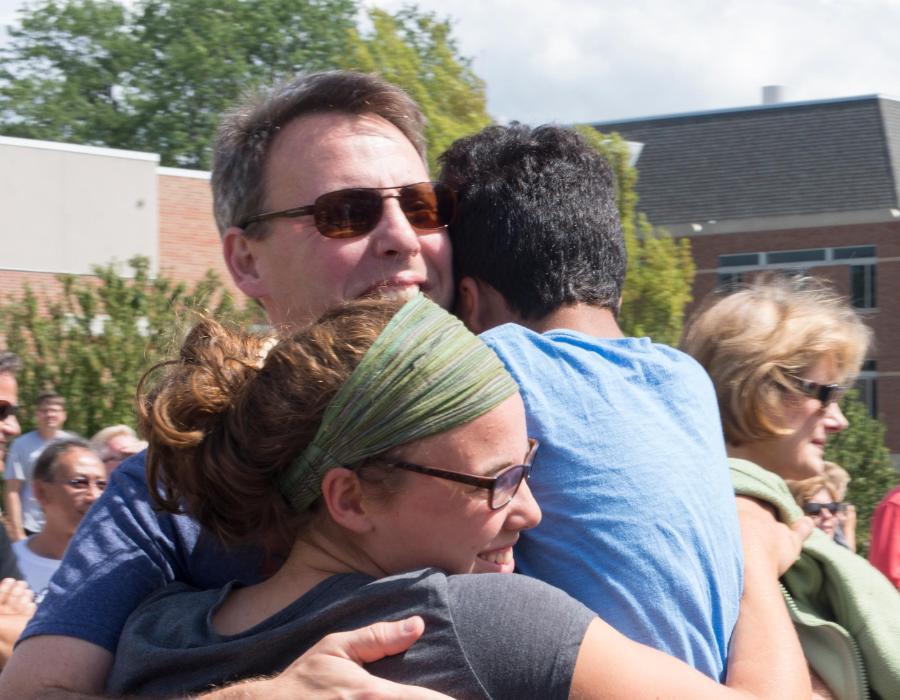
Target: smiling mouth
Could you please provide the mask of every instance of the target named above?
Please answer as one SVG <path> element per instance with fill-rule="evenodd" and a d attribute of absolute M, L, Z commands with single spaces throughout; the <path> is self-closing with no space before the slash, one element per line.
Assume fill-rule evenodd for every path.
<path fill-rule="evenodd" d="M 501 549 L 488 552 L 478 553 L 478 558 L 491 563 L 502 566 L 512 564 L 514 559 L 513 554 L 512 547 L 508 547 Z"/>

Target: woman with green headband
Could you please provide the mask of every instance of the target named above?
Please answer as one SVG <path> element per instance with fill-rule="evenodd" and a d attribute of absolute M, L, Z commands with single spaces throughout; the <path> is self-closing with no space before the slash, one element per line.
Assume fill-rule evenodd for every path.
<path fill-rule="evenodd" d="M 780 564 L 771 551 L 772 531 L 747 542 L 748 572 L 766 572 L 748 579 L 742 611 L 758 624 L 736 627 L 727 688 L 669 656 L 627 640 L 562 591 L 515 574 L 512 549 L 521 531 L 537 525 L 541 514 L 526 484 L 538 446 L 527 438 L 523 405 L 513 381 L 495 355 L 454 318 L 421 295 L 408 303 L 364 299 L 329 313 L 306 330 L 283 339 L 230 332 L 209 321 L 194 327 L 177 360 L 164 364 L 161 378 L 139 400 L 142 428 L 149 441 L 148 476 L 164 509 L 185 511 L 226 542 L 290 543 L 287 558 L 270 579 L 256 585 L 201 592 L 176 582 L 152 596 L 131 617 L 121 639 L 107 689 L 115 693 L 172 696 L 279 672 L 323 635 L 378 620 L 422 615 L 427 627 L 422 639 L 404 654 L 368 665 L 373 674 L 464 698 L 723 697 L 730 695 L 797 698 L 809 693 L 807 675 L 774 579 Z"/>

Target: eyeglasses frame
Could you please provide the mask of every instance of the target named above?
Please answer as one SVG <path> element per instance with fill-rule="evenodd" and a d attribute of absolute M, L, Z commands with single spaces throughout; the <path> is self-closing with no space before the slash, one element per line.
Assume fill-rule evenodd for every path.
<path fill-rule="evenodd" d="M 540 444 L 536 438 L 528 438 L 529 450 L 523 463 L 511 465 L 492 477 L 484 477 L 431 467 L 404 461 L 385 461 L 381 463 L 391 467 L 457 482 L 486 489 L 490 491 L 489 502 L 490 510 L 499 510 L 509 504 L 515 496 L 523 481 L 529 480 L 535 456 Z M 495 489 L 498 480 L 506 473 L 513 469 L 523 467 L 523 475 L 507 501 L 499 505 L 494 504 Z"/>

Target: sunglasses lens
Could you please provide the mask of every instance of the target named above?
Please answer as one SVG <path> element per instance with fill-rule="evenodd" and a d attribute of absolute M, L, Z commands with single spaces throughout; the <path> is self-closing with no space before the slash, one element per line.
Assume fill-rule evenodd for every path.
<path fill-rule="evenodd" d="M 0 422 L 4 421 L 11 416 L 16 415 L 17 410 L 17 406 L 5 401 L 0 401 Z"/>
<path fill-rule="evenodd" d="M 314 218 L 317 228 L 322 235 L 331 238 L 347 238 L 362 235 L 374 229 L 377 225 L 382 213 L 382 197 L 378 191 L 363 189 L 347 189 L 323 194 L 315 200 Z"/>
<path fill-rule="evenodd" d="M 415 228 L 423 230 L 434 230 L 445 226 L 452 220 L 456 205 L 455 192 L 442 184 L 422 183 L 399 188 L 399 203 L 410 224 Z"/>

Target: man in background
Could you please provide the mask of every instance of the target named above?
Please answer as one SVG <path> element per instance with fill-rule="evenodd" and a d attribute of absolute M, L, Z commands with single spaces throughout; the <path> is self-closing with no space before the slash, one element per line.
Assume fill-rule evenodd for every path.
<path fill-rule="evenodd" d="M 39 504 L 35 499 L 30 485 L 36 460 L 47 445 L 57 440 L 76 436 L 63 430 L 66 419 L 65 398 L 53 392 L 45 392 L 38 396 L 36 404 L 36 415 L 37 429 L 23 435 L 14 441 L 9 450 L 4 473 L 5 484 L 4 501 L 7 523 L 11 541 L 21 540 L 40 531 L 44 522 L 44 516 Z"/>
<path fill-rule="evenodd" d="M 55 441 L 44 449 L 35 464 L 32 485 L 34 495 L 44 511 L 45 522 L 41 532 L 13 543 L 13 549 L 25 579 L 34 592 L 37 604 L 42 600 L 51 577 L 59 566 L 67 547 L 81 520 L 106 487 L 108 475 L 103 464 L 87 442 L 78 437 Z"/>
<path fill-rule="evenodd" d="M 119 424 L 104 428 L 97 432 L 90 440 L 90 446 L 100 458 L 106 468 L 108 476 L 124 460 L 144 450 L 147 446 L 146 441 L 139 440 L 134 430 L 129 425 Z"/>
<path fill-rule="evenodd" d="M 13 644 L 34 612 L 34 605 L 31 592 L 24 582 L 4 528 L 0 527 L 0 668 L 2 668 L 12 653 Z M 21 364 L 17 356 L 8 352 L 0 352 L 0 463 L 4 459 L 8 442 L 20 433 L 20 427 L 17 420 L 18 400 L 16 373 L 20 368 Z"/>

